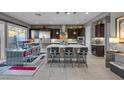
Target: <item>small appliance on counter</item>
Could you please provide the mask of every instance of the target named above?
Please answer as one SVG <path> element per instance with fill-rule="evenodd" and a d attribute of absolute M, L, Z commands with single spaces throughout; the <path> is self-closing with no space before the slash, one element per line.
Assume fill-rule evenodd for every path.
<path fill-rule="evenodd" d="M 82 37 L 78 37 L 77 40 L 79 44 L 85 45 L 85 37 L 81 36 Z"/>

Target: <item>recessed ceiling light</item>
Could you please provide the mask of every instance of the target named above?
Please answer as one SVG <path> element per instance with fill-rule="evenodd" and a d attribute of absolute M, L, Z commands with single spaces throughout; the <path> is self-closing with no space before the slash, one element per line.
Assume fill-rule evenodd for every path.
<path fill-rule="evenodd" d="M 61 12 L 56 12 L 56 14 L 59 14 Z"/>
<path fill-rule="evenodd" d="M 42 14 L 38 13 L 34 14 L 37 16 L 42 16 Z"/>
<path fill-rule="evenodd" d="M 65 12 L 65 14 L 70 14 L 70 12 Z"/>
<path fill-rule="evenodd" d="M 56 32 L 57 36 L 59 33 L 60 32 Z"/>
<path fill-rule="evenodd" d="M 73 12 L 73 14 L 77 14 L 77 12 Z"/>
<path fill-rule="evenodd" d="M 89 12 L 85 12 L 85 14 L 89 14 Z"/>

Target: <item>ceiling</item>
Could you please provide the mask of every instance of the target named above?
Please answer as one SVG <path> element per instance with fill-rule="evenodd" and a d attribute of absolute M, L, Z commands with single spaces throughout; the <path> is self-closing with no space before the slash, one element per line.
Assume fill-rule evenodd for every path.
<path fill-rule="evenodd" d="M 4 14 L 8 15 L 22 21 L 31 25 L 35 25 L 46 24 L 59 24 L 57 25 L 62 24 L 84 24 L 91 20 L 92 19 L 100 14 L 102 12 L 4 12 Z"/>

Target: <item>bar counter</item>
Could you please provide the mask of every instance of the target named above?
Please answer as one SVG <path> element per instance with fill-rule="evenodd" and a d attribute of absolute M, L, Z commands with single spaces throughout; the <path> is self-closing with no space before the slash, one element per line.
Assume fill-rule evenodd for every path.
<path fill-rule="evenodd" d="M 47 48 L 46 52 L 47 50 L 47 62 L 49 62 L 50 58 L 50 48 L 55 47 L 59 47 L 60 49 L 61 58 L 63 58 L 63 49 L 67 47 L 71 47 L 75 49 L 82 48 L 82 47 L 86 48 L 88 47 L 78 44 L 74 44 L 64 45 L 56 44 L 52 44 L 48 46 L 47 46 L 46 50 Z M 74 56 L 74 60 L 76 56 L 76 55 L 75 53 Z"/>

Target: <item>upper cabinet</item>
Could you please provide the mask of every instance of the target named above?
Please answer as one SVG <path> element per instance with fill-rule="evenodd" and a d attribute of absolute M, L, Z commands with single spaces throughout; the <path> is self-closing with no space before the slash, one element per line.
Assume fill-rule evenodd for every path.
<path fill-rule="evenodd" d="M 68 39 L 77 39 L 77 34 L 78 34 L 76 30 L 74 29 L 68 29 L 67 31 L 68 35 Z"/>
<path fill-rule="evenodd" d="M 60 39 L 60 29 L 51 29 L 50 36 L 51 39 Z"/>
<path fill-rule="evenodd" d="M 77 28 L 78 36 L 85 36 L 85 28 Z"/>
<path fill-rule="evenodd" d="M 104 37 L 104 24 L 99 24 L 95 26 L 95 37 Z"/>
<path fill-rule="evenodd" d="M 77 39 L 77 37 L 81 36 L 85 36 L 85 29 L 83 28 L 74 28 L 76 29 L 72 28 L 74 29 L 68 28 L 67 31 L 68 35 L 68 39 Z"/>

